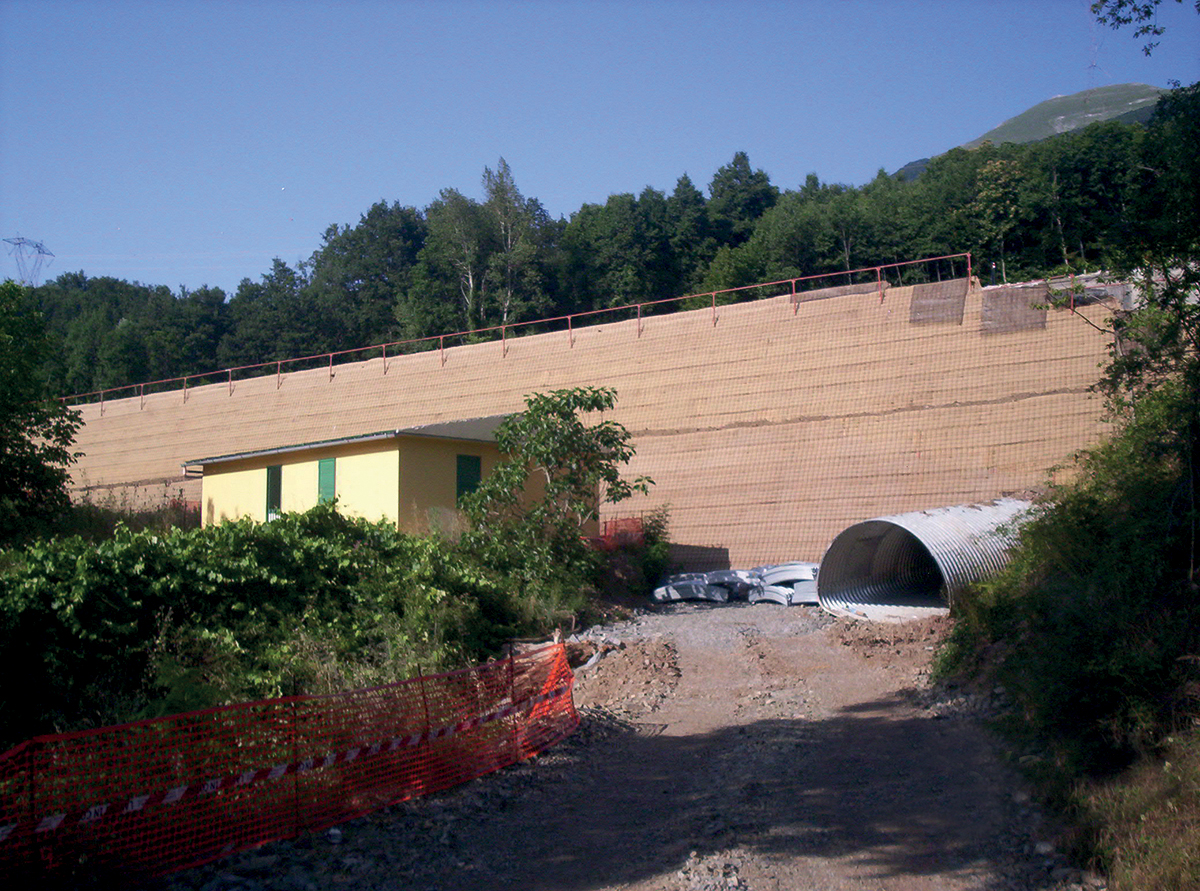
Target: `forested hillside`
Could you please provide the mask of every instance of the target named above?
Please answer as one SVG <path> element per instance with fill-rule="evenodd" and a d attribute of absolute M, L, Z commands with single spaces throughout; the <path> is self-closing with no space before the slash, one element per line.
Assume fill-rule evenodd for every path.
<path fill-rule="evenodd" d="M 310 258 L 293 267 L 279 259 L 256 280 L 245 278 L 232 296 L 211 288 L 188 291 L 69 272 L 31 291 L 57 347 L 44 372 L 53 392 L 76 393 L 266 361 L 461 331 L 785 278 L 970 251 L 980 277 L 1013 280 L 1099 268 L 1152 218 L 1161 202 L 1159 172 L 1147 161 L 1150 143 L 1171 138 L 1172 128 L 1107 122 L 1040 142 L 953 150 L 937 158 L 911 183 L 883 173 L 860 188 L 823 182 L 813 173 L 797 188 L 780 188 L 741 151 L 713 174 L 705 192 L 684 173 L 669 193 L 649 186 L 639 194 L 614 194 L 603 204 L 586 204 L 567 219 L 552 219 L 537 199 L 523 195 L 506 161 L 484 170 L 479 198 L 448 187 L 426 208 L 381 201 L 367 209 L 355 225 L 330 225 Z"/>

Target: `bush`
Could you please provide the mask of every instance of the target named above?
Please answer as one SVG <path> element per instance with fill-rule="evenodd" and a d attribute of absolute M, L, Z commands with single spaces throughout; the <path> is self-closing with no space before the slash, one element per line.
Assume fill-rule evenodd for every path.
<path fill-rule="evenodd" d="M 621 476 L 621 469 L 634 455 L 627 429 L 612 420 L 595 419 L 616 404 L 616 391 L 603 388 L 576 388 L 526 396 L 526 411 L 508 418 L 497 430 L 497 444 L 507 457 L 461 504 L 472 525 L 461 540 L 463 551 L 480 564 L 502 573 L 522 605 L 523 619 L 536 624 L 556 624 L 580 611 L 586 603 L 586 589 L 598 581 L 604 561 L 586 539 L 588 526 L 598 521 L 601 504 L 621 502 L 637 492 L 646 492 L 653 481 L 643 476 L 629 481 Z M 530 482 L 541 490 L 536 500 L 528 497 Z"/>
<path fill-rule="evenodd" d="M 96 542 L 113 537 L 120 526 L 134 531 L 151 530 L 164 534 L 173 529 L 196 529 L 201 525 L 199 504 L 172 497 L 155 507 L 135 508 L 126 504 L 82 502 L 72 503 L 62 516 L 56 526 L 56 537 L 68 537 L 74 535 Z"/>
<path fill-rule="evenodd" d="M 1107 443 L 1081 456 L 1075 481 L 1055 487 L 1035 519 L 1021 528 L 1019 544 L 1006 571 L 964 600 L 941 663 L 941 672 L 986 670 L 1009 690 L 1019 705 L 1022 730 L 1055 747 L 1069 771 L 1092 772 L 1119 768 L 1191 719 L 1198 705 L 1189 693 L 1198 676 L 1195 663 L 1186 657 L 1200 649 L 1200 604 L 1190 580 L 1191 531 L 1188 476 L 1169 444 L 1181 408 L 1179 392 L 1166 388 L 1144 400 L 1135 419 Z"/>
<path fill-rule="evenodd" d="M 244 521 L 162 534 L 119 527 L 111 539 L 94 544 L 76 536 L 9 551 L 0 582 L 0 671 L 23 682 L 8 686 L 0 710 L 0 745 L 38 733 L 85 727 L 233 701 L 381 683 L 482 659 L 523 628 L 521 615 L 494 577 L 464 560 L 445 542 L 402 535 L 390 524 L 346 518 L 328 504 L 303 514 L 288 514 L 267 525 Z"/>

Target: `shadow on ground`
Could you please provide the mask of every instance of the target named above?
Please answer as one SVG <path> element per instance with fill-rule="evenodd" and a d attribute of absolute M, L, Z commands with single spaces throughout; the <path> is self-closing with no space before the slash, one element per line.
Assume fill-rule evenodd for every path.
<path fill-rule="evenodd" d="M 678 870 L 692 851 L 702 856 L 736 847 L 778 863 L 801 857 L 850 860 L 859 878 L 991 872 L 1004 824 L 997 790 L 998 770 L 983 734 L 970 721 L 888 716 L 894 701 L 866 703 L 822 721 L 764 720 L 697 736 L 674 737 L 649 724 L 626 730 L 581 751 L 577 762 L 555 779 L 539 783 L 536 790 L 459 828 L 449 840 L 439 883 L 413 887 L 496 888 L 498 882 L 537 891 L 578 891 L 639 882 Z"/>

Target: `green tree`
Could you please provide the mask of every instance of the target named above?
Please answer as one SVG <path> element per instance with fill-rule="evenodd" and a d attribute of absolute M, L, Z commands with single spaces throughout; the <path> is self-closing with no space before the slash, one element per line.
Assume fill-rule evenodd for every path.
<path fill-rule="evenodd" d="M 222 337 L 227 333 L 229 326 L 228 306 L 225 293 L 221 288 L 203 287 L 195 291 L 182 290 L 179 300 L 181 335 L 177 365 L 173 374 L 194 374 L 216 370 L 218 366 L 218 348 Z"/>
<path fill-rule="evenodd" d="M 730 162 L 717 170 L 709 186 L 710 196 L 708 208 L 713 227 L 720 242 L 735 246 L 748 240 L 757 221 L 779 198 L 779 190 L 771 184 L 768 176 L 763 170 L 752 170 L 747 153 L 738 151 Z"/>
<path fill-rule="evenodd" d="M 1003 281 L 1007 283 L 1006 246 L 1018 223 L 1017 217 L 1020 200 L 1020 170 L 1013 160 L 1002 158 L 993 158 L 985 163 L 979 172 L 977 192 L 969 210 L 977 228 L 992 251 L 992 257 L 998 257 Z"/>
<path fill-rule="evenodd" d="M 615 407 L 616 393 L 613 389 L 588 387 L 527 395 L 523 412 L 510 416 L 497 430 L 497 444 L 506 458 L 480 485 L 476 491 L 463 499 L 463 508 L 473 527 L 464 538 L 465 546 L 482 554 L 484 563 L 500 571 L 517 573 L 526 582 L 586 574 L 593 565 L 593 555 L 582 536 L 587 522 L 598 520 L 601 504 L 621 502 L 637 492 L 645 493 L 653 482 L 647 477 L 623 478 L 621 468 L 635 456 L 629 432 L 616 421 L 593 418 Z M 532 484 L 539 497 L 527 498 L 527 486 Z"/>
<path fill-rule="evenodd" d="M 314 304 L 324 318 L 332 349 L 352 349 L 392 340 L 398 325 L 398 310 L 412 288 L 414 267 L 425 242 L 426 226 L 423 214 L 414 208 L 379 200 L 368 210 L 354 227 L 331 225 L 324 233 L 322 247 L 314 252 L 308 263 L 310 289 Z"/>
<path fill-rule="evenodd" d="M 821 188 L 814 173 L 805 190 L 786 192 L 777 204 L 763 215 L 749 244 L 760 250 L 765 266 L 762 270 L 753 270 L 750 275 L 760 274 L 770 278 L 785 278 L 809 275 L 824 271 L 829 257 L 834 251 L 833 235 L 826 223 L 821 204 Z"/>
<path fill-rule="evenodd" d="M 44 352 L 48 348 L 42 320 L 26 301 L 22 287 L 9 280 L 0 285 L 0 544 L 22 540 L 44 532 L 49 524 L 68 506 L 69 468 L 76 458 L 71 449 L 80 421 L 77 414 L 49 397 L 41 372 Z"/>
<path fill-rule="evenodd" d="M 1115 29 L 1133 25 L 1137 25 L 1133 36 L 1149 38 L 1143 47 L 1143 52 L 1149 57 L 1160 41 L 1154 39 L 1163 36 L 1166 28 L 1158 23 L 1157 12 L 1162 0 L 1096 0 L 1092 3 L 1091 10 L 1101 24 L 1106 24 Z M 1194 0 L 1195 9 L 1200 14 L 1200 0 Z M 1178 4 L 1183 0 L 1176 0 Z"/>
<path fill-rule="evenodd" d="M 491 321 L 503 325 L 532 316 L 547 309 L 548 301 L 543 286 L 543 277 L 540 266 L 543 237 L 549 222 L 548 216 L 537 199 L 526 199 L 517 187 L 507 162 L 501 157 L 495 171 L 485 167 L 483 178 L 485 199 L 483 205 L 494 231 L 495 248 L 486 264 L 486 274 L 496 311 Z"/>
<path fill-rule="evenodd" d="M 486 212 L 480 204 L 454 189 L 443 189 L 436 200 L 426 210 L 428 231 L 425 245 L 419 256 L 414 283 L 414 296 L 423 306 L 409 306 L 408 312 L 411 318 L 453 318 L 456 330 L 472 330 L 482 327 L 488 293 L 486 275 L 489 259 L 495 248 L 494 233 Z M 455 309 L 447 314 L 446 303 Z"/>
<path fill-rule="evenodd" d="M 716 241 L 712 234 L 706 201 L 702 193 L 686 173 L 677 180 L 675 189 L 667 200 L 667 225 L 668 239 L 676 272 L 676 290 L 681 293 L 697 289 L 700 285 L 705 268 L 712 259 L 717 249 Z"/>
<path fill-rule="evenodd" d="M 1141 399 L 1164 387 L 1178 390 L 1183 418 L 1178 429 L 1170 430 L 1170 445 L 1188 476 L 1189 528 L 1188 577 L 1194 589 L 1200 589 L 1200 411 L 1200 243 L 1200 161 L 1195 150 L 1200 141 L 1200 82 L 1171 92 L 1161 100 L 1146 135 L 1143 166 L 1151 178 L 1139 195 L 1135 216 L 1139 222 L 1120 249 L 1115 272 L 1135 280 L 1141 300 L 1134 312 L 1118 314 L 1113 321 L 1116 335 L 1113 358 L 1100 385 L 1119 410 L 1135 411 Z"/>
<path fill-rule="evenodd" d="M 229 305 L 230 328 L 219 344 L 218 355 L 221 367 L 234 367 L 317 354 L 331 350 L 332 342 L 325 326 L 325 320 L 314 301 L 302 271 L 294 270 L 276 257 L 271 271 L 261 277 L 260 283 L 244 278 Z"/>
<path fill-rule="evenodd" d="M 571 219 L 564 231 L 562 239 L 568 288 L 574 308 L 586 310 L 644 302 L 666 296 L 662 289 L 671 287 L 666 280 L 669 270 L 669 249 L 665 227 L 666 203 L 661 193 L 647 188 L 640 199 L 629 193 L 612 194 L 604 205 L 584 205 Z"/>

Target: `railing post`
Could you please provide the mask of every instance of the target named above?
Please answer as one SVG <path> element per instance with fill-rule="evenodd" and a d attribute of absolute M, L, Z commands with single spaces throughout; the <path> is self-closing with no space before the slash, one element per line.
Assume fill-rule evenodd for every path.
<path fill-rule="evenodd" d="M 277 391 L 281 386 L 281 361 L 277 361 Z"/>
<path fill-rule="evenodd" d="M 507 353 L 506 330 L 506 326 L 502 324 L 501 328 L 502 336 L 502 357 L 506 357 Z"/>
<path fill-rule="evenodd" d="M 573 326 L 573 316 L 568 315 L 567 319 L 568 319 L 569 347 L 573 348 L 574 343 Z"/>
<path fill-rule="evenodd" d="M 441 365 L 444 366 L 445 364 L 444 345 L 444 335 L 439 335 L 439 353 Z"/>
<path fill-rule="evenodd" d="M 187 383 L 188 379 L 186 375 L 183 378 L 183 402 L 186 403 L 187 401 L 188 390 Z"/>
<path fill-rule="evenodd" d="M 383 367 L 383 372 L 386 376 L 388 370 L 387 351 L 386 353 L 387 346 L 385 343 L 382 347 Z"/>
<path fill-rule="evenodd" d="M 716 326 L 718 319 L 716 299 L 716 292 L 711 293 L 712 305 L 712 322 L 714 327 Z"/>
<path fill-rule="evenodd" d="M 229 395 L 232 395 L 233 391 L 232 369 L 228 369 L 228 377 Z"/>
<path fill-rule="evenodd" d="M 643 330 L 642 323 L 642 304 L 637 304 L 637 337 L 640 339 Z"/>
<path fill-rule="evenodd" d="M 332 380 L 334 377 L 333 362 L 334 354 L 330 352 L 329 357 L 329 380 Z"/>
<path fill-rule="evenodd" d="M 882 276 L 882 267 L 876 267 L 875 269 L 877 276 L 877 282 L 880 304 L 883 304 L 885 299 Z"/>
<path fill-rule="evenodd" d="M 100 392 L 100 413 L 102 417 L 104 414 L 104 392 L 102 389 Z"/>
<path fill-rule="evenodd" d="M 144 388 L 145 384 L 141 383 L 139 386 L 139 410 L 144 410 Z"/>

